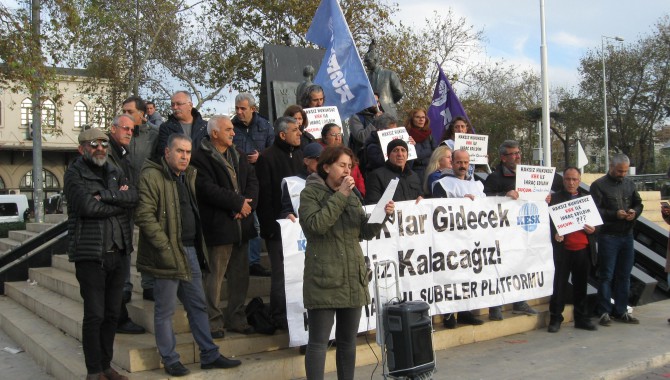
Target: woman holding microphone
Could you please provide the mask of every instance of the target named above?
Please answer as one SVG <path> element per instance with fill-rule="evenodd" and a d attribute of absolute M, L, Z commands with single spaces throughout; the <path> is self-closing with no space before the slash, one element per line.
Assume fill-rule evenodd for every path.
<path fill-rule="evenodd" d="M 334 318 L 337 322 L 335 336 L 337 342 L 336 361 L 338 379 L 354 379 L 356 348 L 356 336 L 363 306 L 370 303 L 368 271 L 360 244 L 359 238 L 370 240 L 381 230 L 382 224 L 369 224 L 359 198 L 354 193 L 354 180 L 351 175 L 354 156 L 350 149 L 341 145 L 326 148 L 321 154 L 316 173 L 311 174 L 306 181 L 306 188 L 302 191 L 299 210 L 300 222 L 307 241 L 306 250 L 303 289 L 304 305 L 308 312 L 309 328 L 309 338 L 305 361 L 307 379 L 323 379 L 326 352 Z M 386 215 L 394 213 L 394 201 L 389 201 L 385 206 Z"/>

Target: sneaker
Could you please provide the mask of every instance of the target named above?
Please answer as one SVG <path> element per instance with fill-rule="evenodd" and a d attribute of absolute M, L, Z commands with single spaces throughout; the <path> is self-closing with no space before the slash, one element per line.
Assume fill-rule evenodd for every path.
<path fill-rule="evenodd" d="M 232 368 L 240 365 L 242 361 L 227 358 L 222 355 L 220 355 L 215 361 L 207 364 L 201 364 L 201 369 L 212 369 L 216 368 L 223 369 Z"/>
<path fill-rule="evenodd" d="M 247 324 L 246 325 L 236 326 L 227 328 L 228 331 L 242 334 L 247 335 L 253 334 L 255 333 L 255 329 L 251 326 Z"/>
<path fill-rule="evenodd" d="M 534 309 L 524 301 L 524 302 L 519 303 L 515 303 L 513 306 L 513 314 L 523 314 L 531 316 L 537 315 L 538 314 L 537 310 Z"/>
<path fill-rule="evenodd" d="M 186 375 L 190 373 L 190 370 L 185 367 L 182 363 L 178 361 L 178 362 L 174 363 L 171 365 L 165 365 L 165 372 L 174 377 L 181 377 Z"/>
<path fill-rule="evenodd" d="M 118 373 L 117 371 L 110 367 L 106 370 L 103 371 L 103 372 L 107 379 L 112 380 L 128 380 L 128 377 L 125 376 Z"/>
<path fill-rule="evenodd" d="M 211 332 L 211 335 L 212 339 L 223 339 L 225 335 L 224 331 L 220 330 L 219 331 L 215 331 Z"/>
<path fill-rule="evenodd" d="M 503 321 L 502 306 L 498 306 L 496 307 L 490 307 L 489 310 L 489 320 L 494 321 Z"/>
<path fill-rule="evenodd" d="M 116 333 L 121 334 L 143 334 L 146 332 L 145 328 L 133 322 L 132 320 L 128 319 L 126 322 L 118 326 L 117 325 Z"/>
<path fill-rule="evenodd" d="M 639 320 L 628 313 L 623 313 L 622 315 L 618 316 L 616 316 L 612 315 L 612 319 L 616 320 L 616 321 L 628 324 L 640 324 Z"/>
<path fill-rule="evenodd" d="M 610 326 L 612 322 L 610 317 L 608 313 L 603 313 L 600 318 L 599 320 L 599 324 L 602 326 Z"/>

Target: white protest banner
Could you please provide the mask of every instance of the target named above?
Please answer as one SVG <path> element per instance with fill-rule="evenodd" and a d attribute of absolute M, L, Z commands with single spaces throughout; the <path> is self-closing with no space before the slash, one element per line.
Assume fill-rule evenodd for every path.
<path fill-rule="evenodd" d="M 431 306 L 431 315 L 483 308 L 552 295 L 554 268 L 550 234 L 548 209 L 545 202 L 511 200 L 506 197 L 487 197 L 474 202 L 469 199 L 424 199 L 417 204 L 413 201 L 396 202 L 395 213 L 385 221 L 377 238 L 360 243 L 371 269 L 380 260 L 393 260 L 398 266 L 402 300 L 423 300 Z M 306 312 L 302 304 L 302 279 L 304 267 L 304 255 L 307 245 L 299 225 L 286 220 L 279 220 L 282 230 L 288 320 L 291 346 L 307 344 Z M 363 309 L 359 332 L 375 328 L 376 312 L 373 301 Z M 390 274 L 383 268 L 379 276 L 382 282 Z M 370 283 L 370 295 L 374 296 L 373 283 Z"/>
<path fill-rule="evenodd" d="M 402 139 L 407 143 L 408 147 L 408 160 L 412 160 L 417 158 L 417 154 L 414 145 L 410 144 L 409 139 L 409 135 L 405 127 L 398 127 L 400 128 L 395 128 L 377 131 L 378 136 L 380 141 L 381 149 L 384 155 L 384 160 L 388 160 L 388 157 L 386 149 L 387 145 L 393 140 L 398 139 Z"/>
<path fill-rule="evenodd" d="M 595 227 L 603 224 L 601 216 L 591 196 L 592 195 L 588 195 L 551 206 L 549 206 L 549 212 L 553 223 L 556 228 L 559 235 L 563 236 L 567 234 L 578 230 L 582 230 L 585 224 Z"/>
<path fill-rule="evenodd" d="M 308 124 L 305 130 L 317 138 L 321 138 L 321 131 L 324 126 L 329 123 L 334 123 L 341 127 L 342 122 L 337 107 L 332 106 L 330 107 L 317 107 L 304 109 L 308 120 Z"/>
<path fill-rule="evenodd" d="M 469 152 L 470 158 L 470 164 L 488 164 L 488 156 L 487 152 L 488 146 L 488 135 L 467 134 L 459 133 L 455 133 L 454 150 L 463 149 Z"/>
<path fill-rule="evenodd" d="M 516 170 L 516 189 L 519 194 L 519 199 L 530 200 L 545 200 L 550 193 L 552 184 L 554 179 L 555 167 L 547 167 L 524 165 L 517 165 Z"/>

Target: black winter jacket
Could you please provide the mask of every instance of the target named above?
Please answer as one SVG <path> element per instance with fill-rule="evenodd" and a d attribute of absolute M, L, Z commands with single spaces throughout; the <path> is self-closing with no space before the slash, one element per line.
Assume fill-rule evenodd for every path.
<path fill-rule="evenodd" d="M 257 212 L 261 229 L 261 236 L 266 239 L 272 239 L 277 240 L 281 239 L 279 226 L 276 220 L 280 218 L 282 208 L 281 201 L 282 192 L 281 187 L 282 179 L 286 177 L 297 175 L 304 173 L 303 154 L 299 147 L 294 147 L 290 145 L 285 141 L 279 138 L 275 138 L 273 145 L 262 152 L 256 163 L 256 173 L 259 183 L 259 200 Z"/>
<path fill-rule="evenodd" d="M 69 260 L 74 262 L 81 261 L 102 261 L 102 256 L 105 250 L 104 242 L 106 219 L 116 217 L 121 225 L 126 254 L 130 254 L 132 250 L 132 230 L 128 215 L 128 211 L 136 206 L 138 201 L 138 194 L 136 188 L 131 186 L 127 191 L 119 191 L 120 186 L 128 184 L 121 176 L 117 168 L 108 161 L 104 166 L 104 170 L 107 174 L 105 179 L 101 178 L 95 174 L 84 160 L 83 156 L 79 156 L 67 169 L 64 176 L 64 191 L 68 204 L 68 233 L 69 239 L 68 250 Z M 100 196 L 100 200 L 95 199 L 96 195 Z"/>
<path fill-rule="evenodd" d="M 200 149 L 193 154 L 191 162 L 192 166 L 198 169 L 198 174 L 196 178 L 196 192 L 203 234 L 207 246 L 212 246 L 243 243 L 257 236 L 252 215 L 242 219 L 234 219 L 235 215 L 241 211 L 245 199 L 252 199 L 251 205 L 252 209 L 256 208 L 258 200 L 258 183 L 253 166 L 247 162 L 245 153 L 232 147 L 228 149 L 228 153 L 232 153 L 239 191 L 235 190 L 230 174 L 225 167 L 224 158 L 215 148 L 207 136 L 202 142 Z"/>
<path fill-rule="evenodd" d="M 154 152 L 151 158 L 155 163 L 160 163 L 160 159 L 164 156 L 169 136 L 175 133 L 180 134 L 184 134 L 184 132 L 179 121 L 172 115 L 170 115 L 167 121 L 160 126 Z M 195 151 L 200 147 L 202 139 L 207 135 L 207 122 L 202 117 L 196 108 L 192 108 L 191 112 L 193 119 L 190 138 L 192 139 L 192 150 Z"/>
<path fill-rule="evenodd" d="M 393 198 L 394 201 L 402 201 L 413 200 L 422 195 L 422 190 L 421 181 L 418 175 L 410 169 L 407 164 L 403 171 L 397 166 L 387 161 L 384 166 L 375 170 L 368 174 L 365 184 L 366 189 L 365 204 L 373 204 L 378 202 L 391 180 L 399 177 L 399 183 Z"/>
<path fill-rule="evenodd" d="M 602 177 L 593 182 L 590 189 L 591 194 L 603 220 L 604 224 L 601 226 L 600 233 L 608 235 L 626 235 L 632 232 L 635 222 L 641 214 L 643 210 L 643 206 L 641 198 L 632 180 L 624 178 L 621 182 L 608 174 Z M 634 220 L 630 221 L 623 219 L 618 219 L 616 215 L 617 210 L 628 210 L 630 209 L 635 210 L 636 216 Z"/>

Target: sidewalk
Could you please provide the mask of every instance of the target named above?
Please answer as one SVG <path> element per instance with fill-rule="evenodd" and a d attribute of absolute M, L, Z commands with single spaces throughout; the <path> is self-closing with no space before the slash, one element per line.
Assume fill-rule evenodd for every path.
<path fill-rule="evenodd" d="M 546 380 L 561 379 L 601 379 L 605 380 L 624 379 L 635 376 L 641 379 L 664 379 L 651 369 L 670 364 L 670 325 L 667 320 L 670 316 L 670 300 L 666 300 L 634 308 L 634 315 L 640 319 L 640 325 L 627 325 L 615 322 L 609 327 L 598 326 L 598 331 L 592 332 L 574 329 L 573 324 L 563 324 L 559 333 L 551 334 L 542 329 L 483 342 L 461 346 L 453 349 L 436 352 L 437 370 L 432 379 L 519 379 L 530 378 Z M 356 379 L 367 379 L 382 378 L 381 364 L 375 369 L 374 365 L 356 368 Z M 331 380 L 337 379 L 336 373 L 328 373 L 325 378 Z"/>

